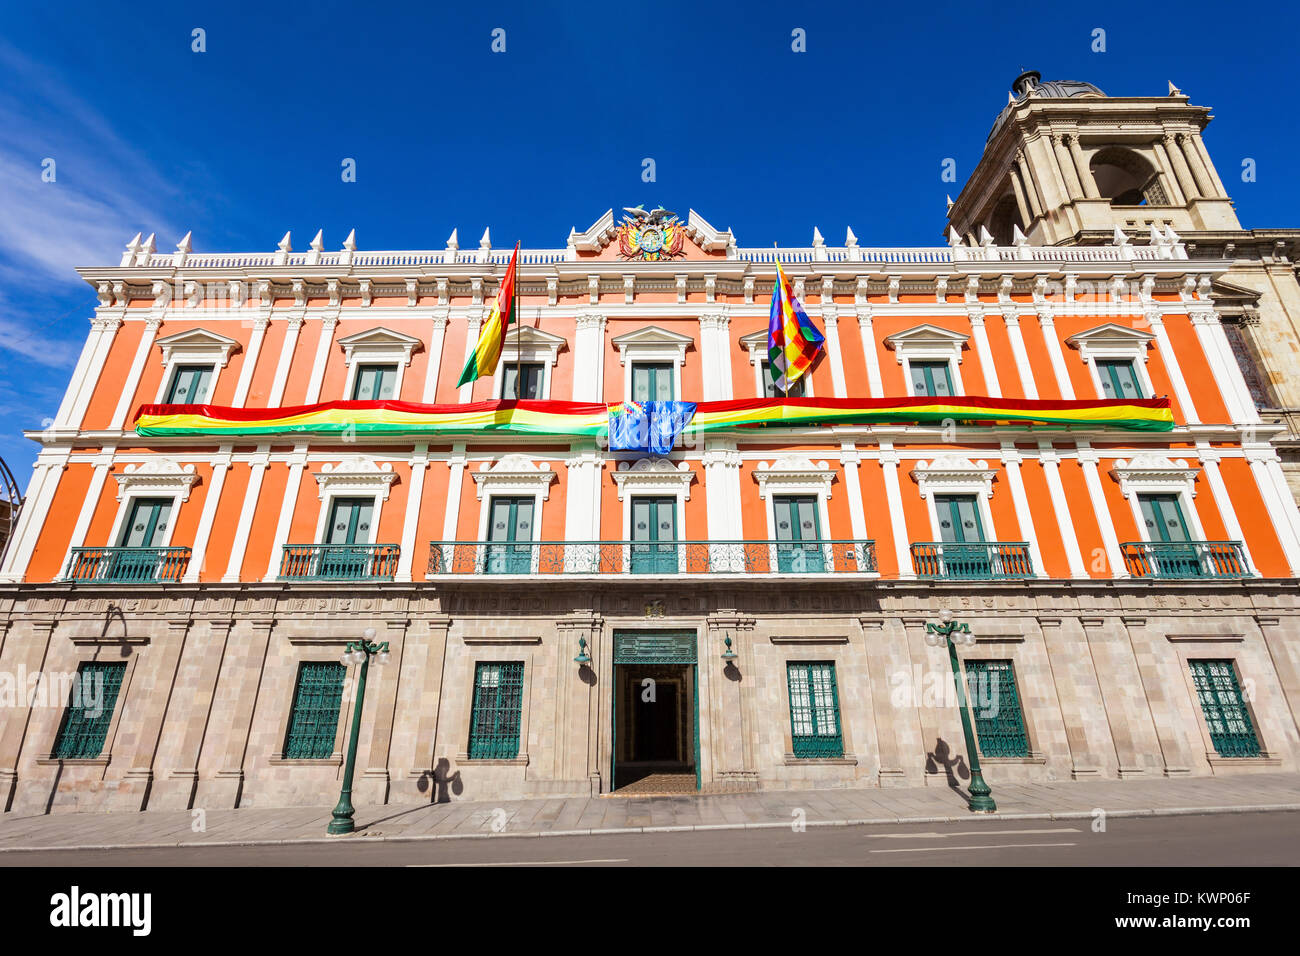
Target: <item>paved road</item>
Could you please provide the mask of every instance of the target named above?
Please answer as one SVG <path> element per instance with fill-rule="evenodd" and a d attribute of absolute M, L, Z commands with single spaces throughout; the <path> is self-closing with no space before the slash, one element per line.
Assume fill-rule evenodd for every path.
<path fill-rule="evenodd" d="M 269 846 L 119 850 L 58 850 L 0 853 L 0 866 L 309 866 L 313 865 L 510 867 L 515 866 L 860 866 L 1088 866 L 1092 865 L 1179 866 L 1300 866 L 1300 811 L 1109 819 L 1104 832 L 1093 832 L 1091 821 L 1017 821 L 975 820 L 959 823 L 810 828 L 800 834 L 784 829 L 767 829 L 568 837 L 366 842 L 360 837 L 342 843 Z"/>

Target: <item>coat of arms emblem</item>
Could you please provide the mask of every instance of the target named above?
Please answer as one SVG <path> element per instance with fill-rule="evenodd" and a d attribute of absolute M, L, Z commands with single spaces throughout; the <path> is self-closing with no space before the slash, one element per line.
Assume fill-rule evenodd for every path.
<path fill-rule="evenodd" d="M 662 207 L 647 211 L 641 203 L 636 207 L 624 207 L 625 216 L 618 229 L 619 253 L 621 257 L 629 260 L 660 261 L 683 255 L 684 226 L 672 212 Z"/>

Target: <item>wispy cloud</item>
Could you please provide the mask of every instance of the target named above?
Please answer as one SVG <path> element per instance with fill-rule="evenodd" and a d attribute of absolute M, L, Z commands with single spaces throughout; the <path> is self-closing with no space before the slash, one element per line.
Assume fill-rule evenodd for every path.
<path fill-rule="evenodd" d="M 76 265 L 114 263 L 131 233 L 137 230 L 176 234 L 159 210 L 176 194 L 147 156 L 115 131 L 109 123 L 44 65 L 35 64 L 7 43 L 0 41 L 0 126 L 6 133 L 0 144 L 0 207 L 6 211 L 0 222 L 0 254 L 11 282 L 19 271 L 36 268 L 44 281 L 81 282 L 73 270 Z M 55 182 L 42 181 L 42 161 L 54 160 Z"/>

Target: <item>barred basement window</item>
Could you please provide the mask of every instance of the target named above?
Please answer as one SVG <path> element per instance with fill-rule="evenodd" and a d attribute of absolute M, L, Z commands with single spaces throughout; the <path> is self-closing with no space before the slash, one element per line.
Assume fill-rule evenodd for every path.
<path fill-rule="evenodd" d="M 338 727 L 345 667 L 339 662 L 301 662 L 299 669 L 284 751 L 285 759 L 325 759 L 333 755 Z"/>
<path fill-rule="evenodd" d="M 787 667 L 792 727 L 793 753 L 795 757 L 812 758 L 839 758 L 843 756 L 843 745 L 834 664 L 829 662 L 789 663 Z"/>
<path fill-rule="evenodd" d="M 975 717 L 975 728 L 980 755 L 988 757 L 1029 757 L 1029 747 L 1011 661 L 999 660 L 969 660 L 965 662 L 969 706 Z"/>
<path fill-rule="evenodd" d="M 1261 749 L 1242 695 L 1233 662 L 1229 660 L 1189 660 L 1195 689 L 1216 751 L 1222 757 L 1256 757 L 1261 755 Z"/>
<path fill-rule="evenodd" d="M 126 664 L 86 662 L 80 665 L 54 745 L 52 756 L 58 759 L 83 759 L 100 757 L 103 749 L 125 672 Z"/>
<path fill-rule="evenodd" d="M 518 755 L 523 683 L 523 662 L 479 663 L 476 668 L 468 753 L 469 759 L 515 759 Z"/>

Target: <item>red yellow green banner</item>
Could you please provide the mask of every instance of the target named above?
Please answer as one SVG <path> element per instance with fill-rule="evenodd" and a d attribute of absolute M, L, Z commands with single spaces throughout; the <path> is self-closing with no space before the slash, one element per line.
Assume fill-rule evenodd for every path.
<path fill-rule="evenodd" d="M 622 404 L 519 400 L 430 405 L 396 401 L 336 401 L 304 406 L 256 409 L 201 405 L 143 405 L 137 414 L 134 427 L 140 436 L 232 436 L 305 433 L 371 435 L 407 434 L 472 435 L 481 432 L 562 436 L 607 436 L 609 418 Z M 1095 400 L 1024 400 L 975 397 L 879 399 L 770 398 L 699 402 L 686 433 L 762 427 L 885 424 L 941 424 L 983 425 L 1014 424 L 1151 431 L 1168 431 L 1174 427 L 1169 399 Z"/>

